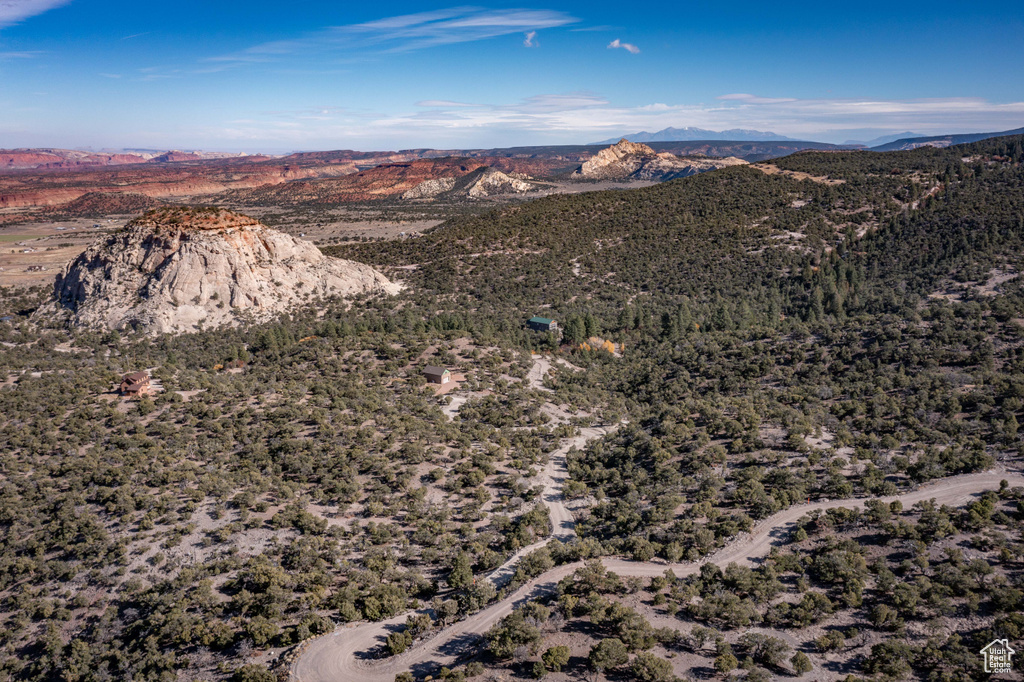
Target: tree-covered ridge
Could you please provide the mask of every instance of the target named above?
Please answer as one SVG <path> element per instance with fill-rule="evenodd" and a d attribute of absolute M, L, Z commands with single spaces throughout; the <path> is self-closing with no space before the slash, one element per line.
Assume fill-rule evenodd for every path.
<path fill-rule="evenodd" d="M 664 307 L 688 304 L 698 309 L 697 322 L 714 323 L 716 311 L 739 312 L 735 324 L 777 324 L 778 314 L 809 319 L 821 316 L 823 304 L 841 305 L 841 313 L 871 312 L 927 294 L 944 277 L 968 278 L 981 274 L 963 258 L 989 260 L 1018 252 L 1023 202 L 1019 162 L 997 152 L 1014 143 L 998 140 L 969 146 L 970 158 L 959 148 L 881 154 L 865 153 L 803 154 L 778 162 L 829 173 L 843 183 L 826 184 L 737 167 L 637 190 L 556 196 L 474 217 L 455 218 L 419 239 L 328 247 L 331 253 L 382 266 L 405 267 L 400 273 L 422 296 L 451 301 L 463 314 L 478 310 L 491 321 L 504 309 L 528 310 L 547 303 L 556 316 L 567 316 L 585 308 L 610 324 L 627 303 L 636 302 L 658 315 Z M 881 156 L 885 164 L 863 162 Z"/>

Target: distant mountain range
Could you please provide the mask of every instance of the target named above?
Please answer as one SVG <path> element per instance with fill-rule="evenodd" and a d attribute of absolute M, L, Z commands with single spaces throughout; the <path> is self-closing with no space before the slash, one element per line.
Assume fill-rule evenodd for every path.
<path fill-rule="evenodd" d="M 654 133 L 644 131 L 632 134 L 627 134 L 590 144 L 598 145 L 614 144 L 624 137 L 633 142 L 647 143 L 652 142 L 693 141 L 716 140 L 741 141 L 795 141 L 794 139 L 769 132 L 744 129 L 734 129 L 722 131 L 715 131 L 692 127 L 675 128 L 669 127 Z"/>
<path fill-rule="evenodd" d="M 1016 129 L 999 132 L 942 135 L 926 137 L 913 137 L 900 139 L 877 146 L 871 148 L 871 151 L 889 151 L 908 150 L 926 146 L 930 146 L 942 148 L 954 145 L 970 143 L 996 137 L 1024 134 L 1024 127 Z"/>

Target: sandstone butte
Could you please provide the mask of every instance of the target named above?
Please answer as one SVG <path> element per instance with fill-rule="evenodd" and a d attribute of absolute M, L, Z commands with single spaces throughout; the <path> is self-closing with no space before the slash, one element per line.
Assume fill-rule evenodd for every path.
<path fill-rule="evenodd" d="M 56 277 L 53 302 L 41 309 L 36 315 L 66 315 L 72 324 L 101 329 L 136 329 L 150 333 L 185 332 L 268 319 L 299 305 L 334 296 L 346 297 L 366 293 L 396 294 L 402 287 L 365 264 L 324 256 L 314 244 L 265 227 L 253 218 L 218 208 L 192 208 L 171 207 L 152 210 L 131 221 L 124 229 L 93 244 Z"/>
<path fill-rule="evenodd" d="M 583 163 L 572 177 L 579 179 L 609 179 L 664 180 L 685 177 L 707 171 L 734 165 L 745 165 L 746 161 L 734 157 L 718 158 L 696 157 L 681 157 L 668 153 L 659 153 L 647 145 L 622 139 L 618 143 L 602 150 Z"/>

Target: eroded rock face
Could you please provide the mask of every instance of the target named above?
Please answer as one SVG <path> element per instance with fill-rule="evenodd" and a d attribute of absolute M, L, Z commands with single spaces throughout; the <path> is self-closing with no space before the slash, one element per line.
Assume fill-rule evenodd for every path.
<path fill-rule="evenodd" d="M 313 244 L 263 226 L 253 218 L 219 209 L 164 208 L 151 211 L 129 223 L 125 229 L 90 246 L 57 277 L 55 288 L 55 308 L 68 311 L 74 324 L 105 329 L 137 328 L 156 333 L 186 331 L 236 324 L 244 319 L 267 319 L 299 304 L 328 296 L 348 296 L 366 292 L 397 293 L 401 287 L 363 263 L 325 257 Z"/>
<path fill-rule="evenodd" d="M 497 195 L 526 193 L 535 189 L 535 185 L 521 178 L 510 175 L 490 167 L 480 167 L 460 178 L 446 177 L 426 180 L 402 194 L 402 199 L 427 199 L 442 196 L 452 199 L 466 198 L 479 199 Z"/>
<path fill-rule="evenodd" d="M 614 145 L 604 149 L 582 164 L 572 176 L 579 179 L 618 180 L 632 179 L 637 180 L 670 180 L 733 165 L 742 165 L 748 162 L 734 157 L 720 158 L 698 157 L 679 157 L 669 153 L 658 153 L 647 145 L 636 143 L 624 139 Z"/>
<path fill-rule="evenodd" d="M 453 177 L 445 177 L 443 178 L 431 179 L 423 181 L 415 187 L 403 193 L 401 198 L 409 200 L 416 199 L 432 198 L 449 191 L 454 188 L 457 179 Z"/>
<path fill-rule="evenodd" d="M 656 158 L 658 154 L 647 145 L 630 142 L 623 138 L 616 144 L 601 150 L 590 159 L 583 163 L 577 173 L 582 177 L 599 179 L 617 177 L 626 177 L 639 168 L 645 160 Z"/>
<path fill-rule="evenodd" d="M 534 186 L 530 183 L 518 178 L 513 177 L 493 168 L 487 168 L 480 176 L 467 187 L 466 192 L 470 198 L 480 198 L 502 194 L 523 193 L 533 190 Z"/>

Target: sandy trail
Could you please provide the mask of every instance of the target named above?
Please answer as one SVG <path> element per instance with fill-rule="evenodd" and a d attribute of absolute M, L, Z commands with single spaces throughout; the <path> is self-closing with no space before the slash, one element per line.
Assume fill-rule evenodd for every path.
<path fill-rule="evenodd" d="M 514 574 L 518 563 L 522 557 L 544 546 L 554 538 L 566 544 L 576 538 L 574 518 L 571 511 L 566 507 L 561 488 L 568 476 L 566 465 L 566 455 L 573 446 L 582 449 L 587 441 L 604 435 L 613 431 L 614 427 L 584 428 L 579 435 L 568 440 L 563 446 L 550 454 L 548 464 L 538 476 L 537 482 L 544 487 L 542 498 L 548 508 L 553 530 L 552 535 L 519 550 L 501 566 L 490 573 L 485 579 L 497 587 L 507 584 Z"/>
<path fill-rule="evenodd" d="M 537 483 L 543 486 L 542 499 L 548 509 L 553 530 L 550 536 L 519 550 L 501 566 L 488 575 L 486 579 L 496 587 L 507 584 L 514 574 L 518 563 L 522 557 L 544 546 L 554 538 L 566 544 L 576 538 L 575 527 L 575 520 L 571 511 L 566 506 L 562 488 L 568 476 L 566 455 L 574 447 L 582 450 L 589 440 L 600 438 L 615 430 L 617 426 L 581 428 L 577 436 L 567 439 L 561 447 L 551 453 L 544 469 L 538 474 Z M 534 365 L 526 377 L 531 387 L 550 392 L 551 390 L 542 386 L 544 377 L 551 368 L 551 364 L 544 356 L 533 355 Z M 564 419 L 555 418 L 564 424 Z"/>
<path fill-rule="evenodd" d="M 292 667 L 293 678 L 306 682 L 393 682 L 396 673 L 409 670 L 421 676 L 442 665 L 450 665 L 479 650 L 481 635 L 522 602 L 553 592 L 559 580 L 573 573 L 583 563 L 577 562 L 556 567 L 528 583 L 503 600 L 437 633 L 400 656 L 376 660 L 374 650 L 382 644 L 388 634 L 405 621 L 407 614 L 379 623 L 361 623 L 341 628 L 332 634 L 314 641 Z M 795 521 L 810 511 L 839 507 L 863 507 L 868 498 L 860 498 L 799 505 L 780 512 L 759 523 L 750 534 L 742 537 L 707 560 L 723 567 L 731 562 L 749 566 L 768 554 L 772 546 L 783 543 Z M 1011 486 L 1024 486 L 1024 475 L 994 471 L 946 479 L 902 495 L 880 498 L 887 503 L 898 499 L 906 506 L 932 498 L 939 504 L 961 506 L 985 491 L 998 489 L 1001 480 L 1007 480 Z M 654 577 L 670 569 L 679 577 L 698 572 L 702 563 L 636 562 L 614 558 L 606 558 L 601 561 L 608 569 L 623 576 Z"/>
<path fill-rule="evenodd" d="M 442 411 L 447 417 L 449 421 L 453 421 L 461 408 L 469 399 L 467 396 L 451 396 L 450 402 L 442 407 Z"/>
<path fill-rule="evenodd" d="M 531 388 L 547 392 L 553 392 L 551 389 L 543 386 L 543 380 L 545 376 L 551 369 L 551 363 L 549 359 L 542 355 L 532 354 L 533 365 L 527 375 L 527 381 Z"/>

